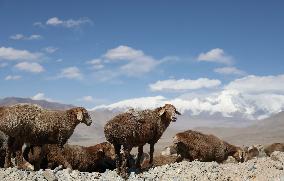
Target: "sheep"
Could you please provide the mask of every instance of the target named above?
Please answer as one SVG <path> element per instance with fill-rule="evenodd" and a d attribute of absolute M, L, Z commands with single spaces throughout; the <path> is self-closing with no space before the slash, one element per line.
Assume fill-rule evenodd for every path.
<path fill-rule="evenodd" d="M 42 147 L 36 146 L 32 146 L 26 149 L 27 153 L 24 157 L 32 164 L 36 163 L 39 158 L 41 153 L 42 153 L 41 149 L 44 149 L 43 162 L 42 160 L 41 168 L 44 169 L 49 168 L 53 169 L 58 166 L 66 164 L 66 162 L 71 165 L 72 168 L 78 170 L 82 172 L 103 172 L 107 169 L 115 169 L 115 154 L 113 146 L 107 142 L 104 142 L 93 146 L 85 147 L 82 146 L 65 144 L 62 151 L 56 144 L 49 144 Z"/>
<path fill-rule="evenodd" d="M 4 167 L 5 159 L 6 152 L 7 146 L 8 136 L 6 135 L 1 131 L 0 132 L 0 167 L 2 168 Z"/>
<path fill-rule="evenodd" d="M 133 109 L 124 113 L 122 113 L 109 120 L 105 126 L 104 129 L 105 136 L 108 141 L 114 145 L 116 156 L 116 161 L 117 173 L 123 177 L 127 177 L 127 162 L 131 151 L 133 147 L 138 147 L 138 153 L 136 163 L 135 165 L 137 169 L 141 168 L 140 160 L 143 153 L 143 147 L 146 143 L 150 144 L 150 160 L 149 162 L 152 166 L 153 160 L 154 146 L 158 141 L 171 122 L 175 122 L 177 118 L 176 119 L 176 114 L 181 115 L 172 104 L 165 104 L 164 106 L 151 110 L 134 111 Z M 121 160 L 120 149 L 123 144 L 123 155 Z"/>
<path fill-rule="evenodd" d="M 244 147 L 245 155 L 245 161 L 251 160 L 251 159 L 259 157 L 263 157 L 267 156 L 267 153 L 265 151 L 265 147 L 263 145 L 257 144 L 255 145 L 253 145 L 249 147 Z"/>
<path fill-rule="evenodd" d="M 274 143 L 270 145 L 269 145 L 264 148 L 264 150 L 267 155 L 268 156 L 269 156 L 275 151 L 277 151 L 284 152 L 284 143 Z"/>
<path fill-rule="evenodd" d="M 0 168 L 4 167 L 5 162 L 6 152 L 7 149 L 9 144 L 11 144 L 12 143 L 7 141 L 9 141 L 8 137 L 9 138 L 6 134 L 1 131 L 0 132 Z M 24 160 L 23 161 L 23 162 L 21 166 L 20 167 L 25 169 L 32 170 L 35 168 L 29 163 Z M 15 145 L 11 145 L 13 149 L 13 157 L 15 157 L 16 153 L 20 148 L 20 146 L 15 143 L 13 144 Z"/>
<path fill-rule="evenodd" d="M 154 156 L 153 160 L 153 164 L 155 167 L 164 165 L 173 163 L 177 162 L 178 157 L 174 155 L 158 155 Z M 141 166 L 142 168 L 147 169 L 149 166 L 148 167 L 149 161 L 150 160 L 146 159 L 142 162 Z"/>
<path fill-rule="evenodd" d="M 174 138 L 174 144 L 177 150 L 179 157 L 178 161 L 185 158 L 191 161 L 196 159 L 200 161 L 206 162 L 215 161 L 221 163 L 227 159 L 229 155 L 233 157 L 239 162 L 243 162 L 245 154 L 243 150 L 239 147 L 230 144 L 226 142 L 221 140 L 213 135 L 208 135 L 195 131 L 189 130 L 177 134 Z"/>
<path fill-rule="evenodd" d="M 162 156 L 172 156 L 170 155 L 176 156 L 177 154 L 176 149 L 172 144 L 171 146 L 165 147 L 163 151 L 161 153 Z"/>
<path fill-rule="evenodd" d="M 11 154 L 14 144 L 19 146 L 16 156 L 17 164 L 20 165 L 23 161 L 23 157 L 21 147 L 24 143 L 35 145 L 54 144 L 58 144 L 62 148 L 69 138 L 73 133 L 76 126 L 80 123 L 84 123 L 88 126 L 91 125 L 92 121 L 86 109 L 81 107 L 74 108 L 64 111 L 53 111 L 44 109 L 38 105 L 28 104 L 16 104 L 16 105 L 4 107 L 0 107 L 0 131 L 2 131 L 9 136 L 8 141 L 12 144 L 8 144 L 8 149 L 6 150 L 5 165 L 6 168 L 12 166 L 11 159 Z M 39 165 L 40 163 L 36 164 Z"/>

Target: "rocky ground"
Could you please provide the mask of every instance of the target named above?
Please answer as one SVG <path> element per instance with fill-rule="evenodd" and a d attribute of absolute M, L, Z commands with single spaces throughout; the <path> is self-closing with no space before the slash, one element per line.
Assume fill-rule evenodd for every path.
<path fill-rule="evenodd" d="M 267 181 L 271 180 L 276 181 L 284 181 L 284 153 L 278 152 L 274 152 L 271 157 L 256 158 L 244 163 L 231 163 L 219 164 L 215 162 L 201 162 L 197 161 L 189 162 L 185 161 L 153 168 L 140 174 L 130 173 L 129 180 L 180 180 L 252 180 Z M 34 172 L 19 170 L 15 168 L 2 169 L 0 171 L 0 180 L 4 181 L 19 180 L 46 180 L 50 181 L 59 180 L 98 180 L 124 180 L 117 175 L 115 171 L 107 171 L 104 173 L 88 173 L 76 171 L 77 170 L 72 171 L 68 169 L 63 169 L 58 168 L 54 170 L 42 170 Z"/>

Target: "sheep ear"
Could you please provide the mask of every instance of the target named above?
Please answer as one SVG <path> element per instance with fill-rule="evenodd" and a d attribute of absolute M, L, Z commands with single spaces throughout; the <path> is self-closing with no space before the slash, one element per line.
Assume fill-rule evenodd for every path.
<path fill-rule="evenodd" d="M 83 120 L 83 115 L 82 111 L 78 111 L 77 114 L 77 119 L 81 121 Z"/>
<path fill-rule="evenodd" d="M 159 112 L 159 116 L 162 116 L 165 112 L 165 108 L 162 108 Z"/>

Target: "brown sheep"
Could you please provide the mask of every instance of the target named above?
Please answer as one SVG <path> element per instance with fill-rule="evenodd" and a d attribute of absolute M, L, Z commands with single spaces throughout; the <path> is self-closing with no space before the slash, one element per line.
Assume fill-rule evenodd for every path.
<path fill-rule="evenodd" d="M 143 147 L 146 143 L 150 144 L 150 160 L 149 162 L 152 166 L 153 160 L 154 146 L 158 141 L 171 122 L 176 122 L 176 114 L 180 114 L 172 104 L 166 104 L 165 106 L 157 108 L 153 110 L 134 111 L 133 109 L 125 113 L 120 114 L 111 119 L 105 126 L 104 129 L 105 136 L 108 141 L 113 144 L 115 149 L 116 155 L 116 165 L 118 174 L 124 177 L 128 177 L 127 166 L 127 162 L 131 151 L 133 147 L 138 147 L 138 154 L 136 162 L 136 167 L 139 168 L 141 167 L 140 162 L 141 157 L 143 153 Z M 123 158 L 121 161 L 120 149 L 123 144 Z"/>
<path fill-rule="evenodd" d="M 78 170 L 82 172 L 103 172 L 107 169 L 115 169 L 115 152 L 113 147 L 110 143 L 104 142 L 93 146 L 85 147 L 82 146 L 65 144 L 62 151 L 56 144 L 49 144 L 42 147 L 34 146 L 36 147 L 27 148 L 28 152 L 25 157 L 30 163 L 35 164 L 39 158 L 41 153 L 42 153 L 41 149 L 44 149 L 43 162 L 42 160 L 41 168 L 45 169 L 48 168 L 54 169 L 56 167 L 60 165 L 66 165 L 66 163 L 70 164 L 72 168 Z"/>
<path fill-rule="evenodd" d="M 80 123 L 84 123 L 89 126 L 92 122 L 92 121 L 86 109 L 81 107 L 74 108 L 64 111 L 53 111 L 44 109 L 37 105 L 27 104 L 19 104 L 11 106 L 0 107 L 0 130 L 9 136 L 8 141 L 12 144 L 8 144 L 8 148 L 6 152 L 5 167 L 9 167 L 12 165 L 11 160 L 11 155 L 14 143 L 19 146 L 16 157 L 17 163 L 19 167 L 23 161 L 23 157 L 21 149 L 23 143 L 28 143 L 34 145 L 54 144 L 58 144 L 62 148 L 69 138 L 73 133 L 76 126 Z M 39 162 L 37 166 L 40 164 Z"/>
<path fill-rule="evenodd" d="M 1 131 L 0 132 L 0 167 L 2 168 L 4 167 L 5 159 L 6 152 L 7 146 L 8 136 L 6 135 Z"/>
<path fill-rule="evenodd" d="M 268 156 L 269 156 L 275 151 L 277 151 L 284 152 L 284 143 L 274 143 L 270 145 L 269 145 L 264 148 L 264 150 L 267 155 Z"/>
<path fill-rule="evenodd" d="M 250 149 L 246 147 L 244 150 L 245 152 L 245 161 L 251 160 L 252 159 L 258 157 L 259 153 L 259 150 L 255 147 L 250 148 Z"/>
<path fill-rule="evenodd" d="M 6 152 L 7 149 L 9 144 L 13 144 L 15 145 L 11 145 L 13 149 L 13 157 L 15 157 L 16 153 L 19 149 L 21 149 L 19 145 L 16 144 L 18 143 L 11 143 L 9 138 L 6 134 L 1 131 L 0 132 L 0 168 L 4 167 L 5 162 Z M 31 170 L 35 169 L 34 168 L 31 164 L 25 161 L 24 161 L 20 167 L 23 168 Z"/>
<path fill-rule="evenodd" d="M 168 156 L 175 155 L 173 156 L 177 155 L 176 149 L 172 144 L 171 146 L 165 147 L 163 151 L 162 150 L 161 155 L 166 156 Z"/>
<path fill-rule="evenodd" d="M 176 145 L 177 152 L 181 159 L 187 158 L 191 161 L 196 160 L 207 162 L 214 161 L 220 163 L 226 160 L 228 156 L 232 156 L 239 162 L 244 162 L 244 151 L 239 147 L 237 147 L 226 142 L 221 140 L 213 135 L 207 135 L 196 131 L 189 130 L 187 131 L 176 134 L 174 141 L 175 147 Z"/>
<path fill-rule="evenodd" d="M 254 158 L 267 156 L 266 152 L 265 154 L 264 146 L 262 145 L 253 145 L 249 147 L 244 147 L 245 155 L 245 161 L 246 161 L 250 160 Z"/>
<path fill-rule="evenodd" d="M 154 156 L 153 160 L 153 164 L 155 167 L 164 165 L 173 163 L 177 162 L 178 157 L 174 155 L 156 155 L 158 156 Z M 142 163 L 142 166 L 141 167 L 145 169 L 147 169 L 148 168 L 149 160 L 145 159 Z"/>

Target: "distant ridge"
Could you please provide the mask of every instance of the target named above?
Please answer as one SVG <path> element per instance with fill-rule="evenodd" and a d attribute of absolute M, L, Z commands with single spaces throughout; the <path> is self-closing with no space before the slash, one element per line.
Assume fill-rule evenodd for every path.
<path fill-rule="evenodd" d="M 69 109 L 76 106 L 72 105 L 71 105 L 54 102 L 50 102 L 45 100 L 34 100 L 30 98 L 11 97 L 5 97 L 7 98 L 0 99 L 0 106 L 8 106 L 20 103 L 26 103 L 37 104 L 46 109 L 55 110 L 64 110 Z"/>
<path fill-rule="evenodd" d="M 266 119 L 260 120 L 253 124 L 247 127 L 240 128 L 232 127 L 213 127 L 215 128 L 204 127 L 194 128 L 196 129 L 203 132 L 213 134 L 218 136 L 234 144 L 241 145 L 264 144 L 269 144 L 277 142 L 279 142 L 283 143 L 284 141 L 284 113 L 283 111 Z"/>

